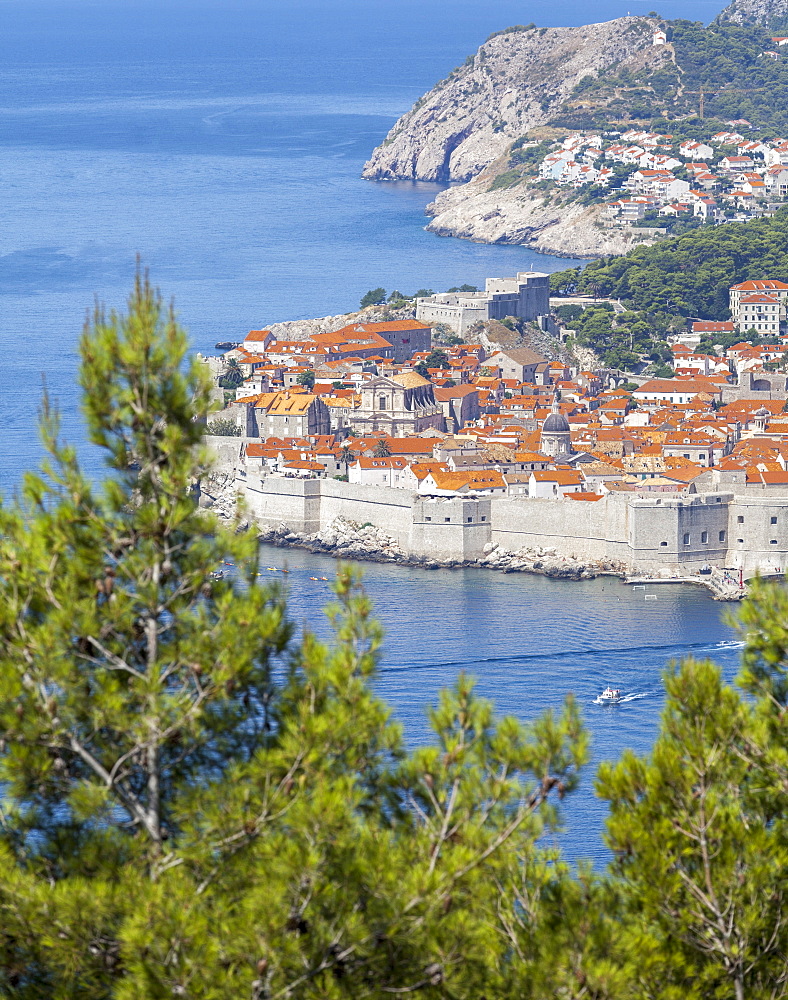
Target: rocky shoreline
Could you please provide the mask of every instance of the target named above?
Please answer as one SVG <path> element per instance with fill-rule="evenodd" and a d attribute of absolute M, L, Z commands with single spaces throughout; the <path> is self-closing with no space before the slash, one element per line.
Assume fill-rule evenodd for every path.
<path fill-rule="evenodd" d="M 503 548 L 496 543 L 488 543 L 481 558 L 471 560 L 460 560 L 410 554 L 403 551 L 395 539 L 384 531 L 369 524 L 363 525 L 339 516 L 320 532 L 310 534 L 294 532 L 284 524 L 261 530 L 258 535 L 259 542 L 282 548 L 295 548 L 348 561 L 386 563 L 430 570 L 479 568 L 509 573 L 525 573 L 570 581 L 590 580 L 600 576 L 616 577 L 627 583 L 632 574 L 623 564 L 613 561 L 584 562 L 575 558 L 559 556 L 555 548 L 524 548 L 514 551 Z M 720 573 L 709 577 L 674 581 L 698 584 L 710 590 L 715 600 L 726 601 L 740 600 L 744 594 Z M 664 579 L 654 578 L 655 583 L 671 582 Z"/>
<path fill-rule="evenodd" d="M 432 218 L 425 229 L 436 235 L 498 245 L 524 245 L 535 252 L 558 257 L 587 259 L 623 254 L 637 246 L 653 243 L 653 238 L 640 233 L 637 229 L 604 226 L 601 206 L 573 202 L 557 205 L 527 185 L 516 185 L 510 188 L 496 189 L 490 186 L 496 175 L 497 164 L 470 182 L 453 186 L 439 193 L 424 211 Z"/>
<path fill-rule="evenodd" d="M 573 580 L 592 579 L 599 575 L 624 576 L 623 568 L 612 563 L 598 563 L 586 564 L 577 560 L 558 556 L 554 549 L 523 549 L 513 552 L 500 548 L 495 542 L 485 546 L 485 556 L 474 560 L 443 559 L 438 557 L 414 555 L 404 552 L 393 538 L 380 529 L 338 517 L 326 528 L 315 534 L 295 533 L 283 525 L 261 531 L 258 536 L 261 542 L 285 548 L 291 547 L 350 561 L 390 563 L 427 569 L 445 569 L 478 568 L 497 569 L 507 573 L 526 572 L 547 576 L 551 578 Z"/>

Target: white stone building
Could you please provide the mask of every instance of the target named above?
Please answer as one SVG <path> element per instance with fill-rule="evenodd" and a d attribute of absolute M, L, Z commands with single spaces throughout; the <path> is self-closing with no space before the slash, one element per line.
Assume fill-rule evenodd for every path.
<path fill-rule="evenodd" d="M 463 336 L 476 321 L 501 320 L 509 316 L 530 320 L 549 313 L 549 275 L 542 272 L 518 272 L 514 278 L 490 278 L 486 280 L 484 292 L 467 293 L 442 293 L 417 300 L 416 317 L 419 322 L 431 325 L 442 322 Z"/>

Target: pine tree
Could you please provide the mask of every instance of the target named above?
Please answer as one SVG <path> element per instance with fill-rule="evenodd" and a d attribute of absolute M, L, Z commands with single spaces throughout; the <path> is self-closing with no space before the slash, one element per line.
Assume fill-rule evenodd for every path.
<path fill-rule="evenodd" d="M 308 633 L 297 642 L 280 588 L 258 582 L 257 542 L 250 532 L 223 529 L 197 508 L 195 494 L 207 460 L 200 441 L 211 390 L 198 365 L 188 362 L 186 336 L 145 278 L 138 278 L 125 316 L 95 312 L 82 337 L 82 380 L 90 439 L 106 453 L 110 476 L 98 490 L 82 474 L 73 450 L 59 441 L 57 415 L 45 401 L 42 425 L 49 458 L 43 473 L 27 475 L 21 502 L 0 509 L 0 908 L 0 992 L 7 997 L 118 1000 L 170 998 L 360 998 L 431 990 L 435 996 L 478 997 L 503 985 L 512 951 L 501 929 L 501 894 L 545 827 L 558 820 L 549 798 L 572 791 L 588 750 L 575 704 L 528 727 L 500 720 L 464 677 L 431 714 L 434 744 L 413 753 L 404 751 L 399 728 L 372 689 L 383 635 L 354 571 L 341 567 L 328 613 L 336 638 L 327 646 Z"/>
<path fill-rule="evenodd" d="M 759 716 L 770 714 L 785 732 L 781 714 L 763 702 L 753 706 L 722 681 L 720 669 L 711 662 L 688 660 L 666 674 L 667 702 L 659 735 L 650 755 L 644 759 L 627 752 L 617 765 L 604 765 L 599 771 L 599 789 L 612 805 L 607 839 L 615 855 L 623 896 L 622 922 L 627 943 L 625 962 L 637 995 L 671 998 L 721 996 L 771 998 L 784 996 L 788 987 L 786 915 L 788 884 L 785 875 L 788 853 L 775 791 L 775 755 L 783 761 L 785 743 L 778 749 Z M 760 650 L 780 648 L 784 630 L 772 601 L 761 592 L 759 610 L 746 607 L 743 620 L 762 624 L 770 636 Z M 752 690 L 761 682 L 780 690 L 772 656 L 761 657 L 749 651 L 750 667 L 744 676 Z"/>

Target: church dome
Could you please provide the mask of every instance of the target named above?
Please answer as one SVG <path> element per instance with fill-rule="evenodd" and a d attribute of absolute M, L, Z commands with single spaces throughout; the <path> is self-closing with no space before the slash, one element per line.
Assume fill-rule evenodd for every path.
<path fill-rule="evenodd" d="M 763 406 L 755 412 L 754 416 L 759 417 L 768 417 L 771 415 L 769 410 Z"/>
<path fill-rule="evenodd" d="M 544 421 L 543 428 L 543 432 L 551 433 L 564 432 L 570 431 L 570 427 L 567 419 L 561 412 L 551 412 Z"/>

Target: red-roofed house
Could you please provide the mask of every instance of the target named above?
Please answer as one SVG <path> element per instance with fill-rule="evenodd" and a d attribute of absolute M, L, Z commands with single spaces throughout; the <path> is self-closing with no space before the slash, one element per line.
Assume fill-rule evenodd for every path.
<path fill-rule="evenodd" d="M 667 402 L 677 404 L 685 404 L 690 402 L 694 396 L 703 393 L 721 401 L 722 391 L 709 380 L 685 379 L 653 379 L 642 384 L 632 394 L 635 399 L 648 403 Z"/>
<path fill-rule="evenodd" d="M 772 279 L 747 280 L 731 287 L 729 291 L 730 308 L 734 323 L 739 330 L 748 330 L 753 328 L 763 333 L 778 334 L 780 321 L 785 319 L 786 298 L 788 300 L 788 284 Z"/>

